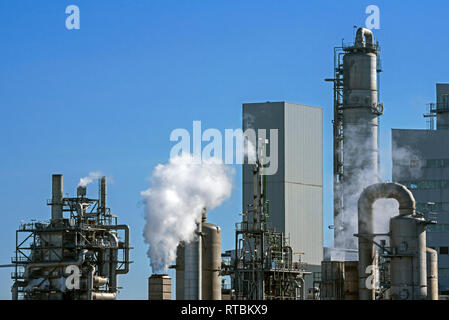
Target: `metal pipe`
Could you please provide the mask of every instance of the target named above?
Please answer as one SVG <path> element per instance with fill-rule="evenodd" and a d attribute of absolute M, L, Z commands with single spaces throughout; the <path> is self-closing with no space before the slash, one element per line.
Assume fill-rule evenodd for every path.
<path fill-rule="evenodd" d="M 117 294 L 116 292 L 112 293 L 103 293 L 93 292 L 92 295 L 92 300 L 115 300 L 117 296 Z"/>
<path fill-rule="evenodd" d="M 95 266 L 90 266 L 87 279 L 87 300 L 93 300 L 94 281 Z"/>
<path fill-rule="evenodd" d="M 358 47 L 373 47 L 373 34 L 371 30 L 369 29 L 363 28 L 359 28 L 357 31 L 355 41 L 355 46 Z"/>
<path fill-rule="evenodd" d="M 426 248 L 428 266 L 427 281 L 428 288 L 427 295 L 428 300 L 439 300 L 438 291 L 438 254 L 436 250 L 430 248 Z"/>
<path fill-rule="evenodd" d="M 111 232 L 107 232 L 111 242 L 111 248 L 109 248 L 109 288 L 114 292 L 118 291 L 117 290 L 117 262 L 118 258 L 117 254 L 118 246 L 118 241 L 116 235 Z"/>
<path fill-rule="evenodd" d="M 381 198 L 391 198 L 396 199 L 399 203 L 399 210 L 400 216 L 407 215 L 411 215 L 415 213 L 415 201 L 413 195 L 405 186 L 395 183 L 377 183 L 365 188 L 360 196 L 358 203 L 358 223 L 359 263 L 358 269 L 359 279 L 359 300 L 375 300 L 375 287 L 367 288 L 366 282 L 368 277 L 366 272 L 368 267 L 374 265 L 375 254 L 374 249 L 374 245 L 371 241 L 374 233 L 373 226 L 373 210 L 374 202 Z"/>
<path fill-rule="evenodd" d="M 107 226 L 109 225 L 105 225 L 101 227 L 109 230 L 113 229 L 114 230 L 124 230 L 125 232 L 125 241 L 124 246 L 125 244 L 124 253 L 125 257 L 124 269 L 120 270 L 117 270 L 117 274 L 125 274 L 129 272 L 129 234 L 130 230 L 128 225 L 115 225 Z"/>

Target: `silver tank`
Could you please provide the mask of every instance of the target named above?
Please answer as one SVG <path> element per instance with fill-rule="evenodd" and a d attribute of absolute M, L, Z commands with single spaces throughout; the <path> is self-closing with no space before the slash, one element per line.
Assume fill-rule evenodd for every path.
<path fill-rule="evenodd" d="M 378 173 L 378 117 L 381 112 L 378 104 L 377 79 L 377 48 L 373 43 L 373 37 L 370 30 L 360 28 L 357 32 L 356 40 L 353 47 L 345 49 L 346 53 L 343 58 L 343 105 L 342 109 L 343 125 L 343 179 L 342 183 L 343 205 L 341 221 L 336 223 L 341 226 L 342 230 L 336 237 L 336 247 L 343 247 L 349 249 L 357 249 L 357 238 L 352 236 L 357 232 L 357 204 L 361 191 L 366 187 L 375 183 L 379 182 Z"/>
<path fill-rule="evenodd" d="M 198 227 L 197 233 L 201 235 L 194 240 L 188 243 L 180 243 L 177 248 L 176 271 L 176 300 L 221 300 L 221 278 L 220 274 L 221 268 L 221 227 L 207 222 L 207 212 L 205 208 L 202 213 L 202 220 Z"/>
<path fill-rule="evenodd" d="M 221 278 L 220 274 L 221 268 L 221 230 L 219 226 L 206 222 L 207 214 L 206 210 L 204 209 L 202 219 L 202 235 L 203 239 L 202 246 L 202 300 L 221 300 Z"/>
<path fill-rule="evenodd" d="M 391 282 L 391 296 L 393 300 L 422 300 L 427 299 L 427 277 L 426 254 L 426 224 L 423 217 L 416 215 L 400 215 L 390 219 L 390 243 L 392 255 L 390 264 Z"/>

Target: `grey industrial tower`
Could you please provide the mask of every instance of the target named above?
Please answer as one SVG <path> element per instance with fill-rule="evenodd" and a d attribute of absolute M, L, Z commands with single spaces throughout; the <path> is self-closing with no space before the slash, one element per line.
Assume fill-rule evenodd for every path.
<path fill-rule="evenodd" d="M 429 113 L 425 116 L 430 118 L 428 130 L 406 129 L 392 129 L 392 156 L 393 160 L 392 175 L 393 181 L 403 184 L 411 190 L 417 202 L 417 210 L 423 212 L 430 218 L 437 221 L 436 225 L 429 226 L 427 230 L 427 238 L 428 246 L 438 250 L 438 269 L 440 294 L 449 294 L 449 182 L 449 84 L 436 84 L 437 102 L 429 104 Z M 436 131 L 433 123 L 436 117 Z"/>
<path fill-rule="evenodd" d="M 243 104 L 243 131 L 249 128 L 258 129 L 267 129 L 267 138 L 269 138 L 269 129 L 278 129 L 278 169 L 275 174 L 266 176 L 266 197 L 269 201 L 270 213 L 269 221 L 271 226 L 288 237 L 294 254 L 301 256 L 301 261 L 309 265 L 309 271 L 319 271 L 323 255 L 323 141 L 322 112 L 321 108 L 286 102 L 267 102 L 265 103 L 253 103 Z M 253 202 L 253 175 L 251 165 L 243 164 L 243 209 Z M 270 140 L 268 148 L 274 143 Z M 272 152 L 268 150 L 268 155 Z"/>

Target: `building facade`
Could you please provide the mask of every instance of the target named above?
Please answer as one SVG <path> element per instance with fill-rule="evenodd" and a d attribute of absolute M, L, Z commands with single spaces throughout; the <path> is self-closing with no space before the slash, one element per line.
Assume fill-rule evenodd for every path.
<path fill-rule="evenodd" d="M 449 127 L 448 123 L 449 113 L 449 84 L 437 84 L 437 102 L 430 104 L 430 116 L 436 119 L 436 129 L 424 130 L 392 129 L 392 156 L 393 160 L 392 175 L 393 181 L 403 184 L 411 190 L 417 203 L 417 210 L 423 213 L 431 220 L 435 220 L 437 224 L 428 226 L 427 239 L 427 246 L 437 250 L 438 254 L 439 280 L 439 288 L 440 294 L 449 294 Z"/>
<path fill-rule="evenodd" d="M 273 145 L 273 138 L 269 136 L 269 129 L 278 129 L 278 144 L 277 169 L 276 173 L 266 176 L 266 197 L 269 202 L 269 222 L 272 228 L 279 232 L 283 232 L 288 239 L 296 257 L 300 256 L 302 262 L 308 264 L 313 271 L 318 271 L 323 257 L 323 139 L 322 112 L 321 108 L 286 102 L 268 102 L 243 104 L 243 130 L 251 129 L 266 129 L 268 142 L 267 155 L 274 150 Z M 243 211 L 253 200 L 253 179 L 252 168 L 250 164 L 243 164 Z"/>

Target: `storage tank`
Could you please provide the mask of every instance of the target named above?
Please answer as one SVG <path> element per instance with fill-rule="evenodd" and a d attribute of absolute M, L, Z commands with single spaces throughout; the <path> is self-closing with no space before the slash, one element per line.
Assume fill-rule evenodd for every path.
<path fill-rule="evenodd" d="M 400 215 L 390 219 L 390 244 L 392 253 L 390 265 L 391 279 L 391 296 L 393 300 L 416 300 L 427 299 L 427 279 L 426 256 L 426 224 L 425 219 L 421 216 L 415 214 L 411 215 Z"/>
<path fill-rule="evenodd" d="M 181 242 L 177 247 L 176 270 L 176 300 L 221 300 L 221 227 L 207 222 L 207 209 L 202 210 L 202 219 L 198 226 L 197 232 L 198 236 L 192 241 L 188 243 Z"/>
<path fill-rule="evenodd" d="M 195 237 L 191 242 L 186 242 L 184 245 L 184 261 L 185 265 L 184 280 L 184 300 L 201 300 L 202 294 L 201 290 L 202 288 L 202 269 L 201 265 L 202 261 L 202 251 L 201 246 L 202 240 L 200 234 L 201 227 L 201 223 L 198 223 L 198 225 Z"/>
<path fill-rule="evenodd" d="M 221 268 L 221 230 L 219 226 L 207 222 L 207 210 L 204 208 L 202 216 L 202 283 L 202 300 L 221 300 L 221 278 L 220 274 Z"/>

